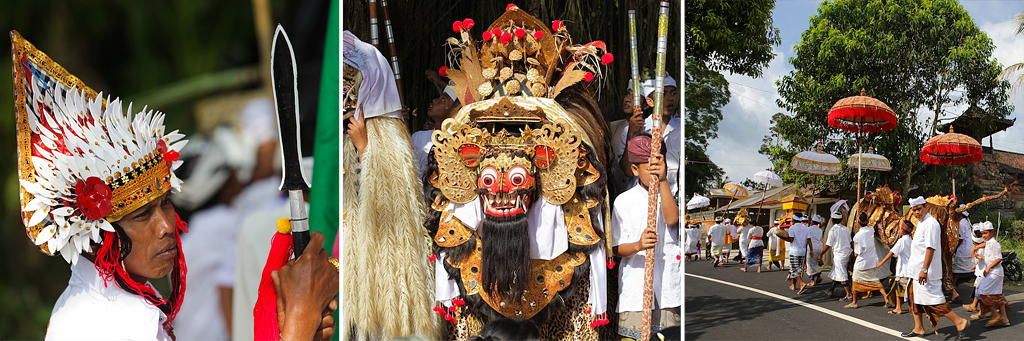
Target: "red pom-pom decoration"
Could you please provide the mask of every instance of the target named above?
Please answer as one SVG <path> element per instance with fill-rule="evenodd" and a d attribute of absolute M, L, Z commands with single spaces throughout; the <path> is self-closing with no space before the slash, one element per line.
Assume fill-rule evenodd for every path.
<path fill-rule="evenodd" d="M 443 310 L 440 307 L 436 306 L 431 309 L 436 312 L 440 312 L 439 313 Z"/>
<path fill-rule="evenodd" d="M 457 308 L 456 306 L 450 306 L 452 307 L 448 307 L 448 311 L 453 312 L 455 312 Z"/>
<path fill-rule="evenodd" d="M 436 256 L 432 254 L 429 257 L 428 255 L 428 260 L 432 262 L 434 262 L 436 260 Z"/>
<path fill-rule="evenodd" d="M 592 310 L 591 309 L 587 309 L 585 313 L 587 314 L 591 314 Z"/>
<path fill-rule="evenodd" d="M 593 321 L 589 324 L 590 328 L 592 328 L 593 329 L 597 327 L 597 321 Z"/>
<path fill-rule="evenodd" d="M 463 20 L 463 27 L 467 30 L 471 29 L 474 25 L 475 27 L 475 22 L 473 19 L 467 18 Z"/>
<path fill-rule="evenodd" d="M 681 255 L 677 255 L 676 258 L 677 260 L 681 260 Z"/>
<path fill-rule="evenodd" d="M 461 299 L 457 298 L 453 299 L 454 306 L 461 306 L 465 305 L 465 301 Z"/>
<path fill-rule="evenodd" d="M 446 66 L 441 66 L 439 69 L 438 74 L 443 77 L 447 77 L 447 70 L 450 69 Z"/>
<path fill-rule="evenodd" d="M 508 11 L 514 8 L 519 8 L 513 3 L 509 3 L 506 8 L 506 11 Z"/>
<path fill-rule="evenodd" d="M 589 72 L 587 72 L 584 77 L 584 80 L 588 82 L 589 82 L 593 81 L 594 77 L 593 73 Z"/>
<path fill-rule="evenodd" d="M 490 40 L 494 37 L 490 31 L 487 31 L 483 33 L 482 36 L 485 41 Z"/>
<path fill-rule="evenodd" d="M 616 262 L 612 261 L 608 262 L 607 265 L 608 269 L 613 269 L 616 264 Z"/>
<path fill-rule="evenodd" d="M 515 30 L 515 36 L 520 39 L 524 38 L 526 34 L 526 32 L 524 29 L 520 28 Z"/>
<path fill-rule="evenodd" d="M 564 27 L 564 25 L 562 21 L 560 20 L 554 20 L 552 23 L 552 30 L 556 32 L 560 29 Z"/>
<path fill-rule="evenodd" d="M 460 33 L 462 28 L 463 30 L 463 22 L 461 21 L 455 21 L 452 26 L 454 32 L 458 33 L 459 31 Z"/>
<path fill-rule="evenodd" d="M 605 53 L 602 57 L 601 63 L 604 65 L 607 65 L 613 62 L 614 60 L 613 54 L 611 53 Z"/>
<path fill-rule="evenodd" d="M 512 40 L 512 36 L 511 34 L 506 32 L 502 34 L 500 40 L 502 44 L 506 44 L 507 45 Z"/>
<path fill-rule="evenodd" d="M 538 30 L 539 31 L 535 31 L 533 35 L 535 39 L 539 40 L 543 38 L 544 35 L 543 32 Z"/>
<path fill-rule="evenodd" d="M 501 32 L 500 28 L 496 27 L 490 31 L 494 37 L 499 37 L 501 36 Z"/>

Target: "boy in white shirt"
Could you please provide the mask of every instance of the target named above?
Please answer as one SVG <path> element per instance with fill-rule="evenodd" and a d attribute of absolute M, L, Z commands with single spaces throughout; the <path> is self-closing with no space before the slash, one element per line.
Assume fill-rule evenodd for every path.
<path fill-rule="evenodd" d="M 679 326 L 681 321 L 681 296 L 682 290 L 680 276 L 682 261 L 676 257 L 679 253 L 678 220 L 678 207 L 671 193 L 668 182 L 664 179 L 665 167 L 663 156 L 657 155 L 649 164 L 651 137 L 639 134 L 628 142 L 627 151 L 633 174 L 641 179 L 639 184 L 622 193 L 615 200 L 611 225 L 614 254 L 622 258 L 619 276 L 619 323 L 618 333 L 626 338 L 639 339 L 643 306 L 644 268 L 645 258 L 649 252 L 655 254 L 654 269 L 654 300 L 651 321 L 652 333 L 671 327 Z M 651 185 L 652 175 L 657 177 L 661 200 L 656 230 L 647 229 L 647 188 Z"/>
<path fill-rule="evenodd" d="M 889 314 L 899 315 L 904 313 L 902 310 L 902 301 L 905 295 L 905 291 L 910 279 L 913 274 L 909 273 L 908 265 L 910 254 L 911 234 L 914 228 L 912 223 L 908 220 L 902 220 L 902 236 L 897 241 L 886 256 L 876 264 L 876 268 L 880 267 L 894 255 L 897 260 L 895 277 L 899 285 L 893 285 L 892 291 L 895 291 L 896 299 L 896 307 L 892 310 L 888 311 Z"/>
<path fill-rule="evenodd" d="M 809 245 L 813 245 L 813 248 L 808 248 L 806 259 L 807 273 L 810 287 L 816 284 L 821 282 L 821 269 L 818 263 L 817 256 L 822 248 L 821 243 L 823 235 L 823 232 L 820 225 L 824 220 L 822 216 L 815 214 L 811 219 L 811 223 L 806 229 L 809 239 Z"/>

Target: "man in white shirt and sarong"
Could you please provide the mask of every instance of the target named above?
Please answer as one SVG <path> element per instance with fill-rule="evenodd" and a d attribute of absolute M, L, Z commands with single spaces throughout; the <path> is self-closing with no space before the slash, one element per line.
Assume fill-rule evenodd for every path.
<path fill-rule="evenodd" d="M 954 340 L 961 341 L 970 322 L 951 311 L 942 292 L 941 235 L 943 231 L 939 222 L 928 213 L 925 199 L 921 196 L 909 200 L 911 214 L 919 220 L 912 239 L 910 260 L 907 267 L 911 273 L 917 272 L 912 278 L 907 290 L 907 297 L 911 311 L 914 315 L 914 327 L 911 331 L 902 333 L 902 337 L 924 336 L 926 332 L 923 322 L 924 314 L 928 314 L 933 330 L 938 322 L 939 316 L 945 316 L 954 323 L 958 332 Z"/>
<path fill-rule="evenodd" d="M 852 254 L 852 245 L 851 232 L 846 226 L 842 224 L 843 219 L 843 215 L 841 211 L 835 210 L 830 216 L 836 223 L 830 228 L 828 236 L 820 254 L 818 256 L 818 260 L 821 260 L 823 254 L 829 250 L 832 249 L 833 265 L 829 275 L 832 280 L 830 288 L 826 292 L 831 299 L 836 285 L 841 284 L 845 290 L 846 294 L 840 301 L 847 302 L 852 301 L 853 296 L 851 292 L 851 282 L 849 277 L 848 266 L 849 261 Z"/>

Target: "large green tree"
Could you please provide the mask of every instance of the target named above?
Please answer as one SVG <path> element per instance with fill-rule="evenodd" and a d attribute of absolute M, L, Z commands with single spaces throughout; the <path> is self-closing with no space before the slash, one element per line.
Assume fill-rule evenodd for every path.
<path fill-rule="evenodd" d="M 685 96 L 685 196 L 690 197 L 694 193 L 706 193 L 723 174 L 723 170 L 712 162 L 706 152 L 708 141 L 717 138 L 718 125 L 722 118 L 722 109 L 729 101 L 730 95 L 728 83 L 722 72 L 760 77 L 763 69 L 774 57 L 771 46 L 780 44 L 779 31 L 772 24 L 772 10 L 775 5 L 775 0 L 742 1 L 690 0 L 685 2 L 686 10 L 686 25 Z"/>
<path fill-rule="evenodd" d="M 785 168 L 781 175 L 788 182 L 818 181 L 840 189 L 856 189 L 856 170 L 845 167 L 841 176 L 814 179 L 785 167 L 797 152 L 809 149 L 817 142 L 824 141 L 825 151 L 842 158 L 857 152 L 855 135 L 827 126 L 827 112 L 838 99 L 859 94 L 862 88 L 867 90 L 867 94 L 886 103 L 898 114 L 898 126 L 890 132 L 863 134 L 865 146 L 873 145 L 876 152 L 892 160 L 892 172 L 866 172 L 864 189 L 889 184 L 904 193 L 919 187 L 919 194 L 950 193 L 949 178 L 955 167 L 939 167 L 923 172 L 927 168 L 918 154 L 926 139 L 935 135 L 938 121 L 961 115 L 964 107 L 974 107 L 983 121 L 1006 117 L 1012 109 L 1007 103 L 1007 82 L 995 80 L 1002 69 L 991 56 L 995 46 L 989 37 L 980 30 L 968 13 L 958 2 L 950 0 L 838 0 L 822 3 L 795 48 L 796 56 L 789 60 L 796 69 L 776 83 L 781 98 L 776 102 L 790 114 L 776 114 L 772 119 L 771 135 L 779 138 L 766 138 L 760 152 L 768 156 L 778 168 Z"/>

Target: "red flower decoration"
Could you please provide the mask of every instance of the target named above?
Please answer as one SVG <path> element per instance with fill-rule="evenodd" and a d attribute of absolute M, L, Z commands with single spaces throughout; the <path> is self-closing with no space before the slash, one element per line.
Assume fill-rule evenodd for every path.
<path fill-rule="evenodd" d="M 112 192 L 109 186 L 97 177 L 90 177 L 83 181 L 79 179 L 75 187 L 75 193 L 77 197 L 77 205 L 79 210 L 90 220 L 98 220 L 108 215 L 111 210 L 111 202 Z"/>
<path fill-rule="evenodd" d="M 467 18 L 463 20 L 463 27 L 468 30 L 475 26 L 475 22 L 473 19 Z"/>
<path fill-rule="evenodd" d="M 509 3 L 506 8 L 506 11 L 508 11 L 514 8 L 519 8 L 513 3 Z"/>
<path fill-rule="evenodd" d="M 429 257 L 428 255 L 428 260 L 432 262 L 434 262 L 436 260 L 436 256 L 432 254 Z"/>
<path fill-rule="evenodd" d="M 488 31 L 485 31 L 482 35 L 482 36 L 485 41 L 487 40 L 491 40 L 493 37 L 492 33 Z"/>
<path fill-rule="evenodd" d="M 507 32 L 502 34 L 500 39 L 501 43 L 507 45 L 512 40 L 512 36 L 511 34 Z"/>
<path fill-rule="evenodd" d="M 552 23 L 552 30 L 556 32 L 565 26 L 561 20 L 554 20 Z"/>
<path fill-rule="evenodd" d="M 524 29 L 520 28 L 515 30 L 515 36 L 520 39 L 524 38 L 526 34 L 526 32 Z"/>
<path fill-rule="evenodd" d="M 602 61 L 600 62 L 604 65 L 607 65 L 613 62 L 614 58 L 612 53 L 605 53 L 602 57 Z"/>
<path fill-rule="evenodd" d="M 455 21 L 453 24 L 453 31 L 457 33 L 460 32 L 463 27 L 463 22 L 461 21 Z"/>
<path fill-rule="evenodd" d="M 164 140 L 158 140 L 158 151 L 163 155 L 165 162 L 167 162 L 169 168 L 172 163 L 178 160 L 180 156 L 179 152 L 168 149 Z"/>
<path fill-rule="evenodd" d="M 447 77 L 447 70 L 450 69 L 446 66 L 441 66 L 438 72 L 439 75 L 443 77 Z"/>
<path fill-rule="evenodd" d="M 587 72 L 584 77 L 584 80 L 588 82 L 589 82 L 593 81 L 594 77 L 593 73 L 589 72 Z"/>
<path fill-rule="evenodd" d="M 535 31 L 533 35 L 534 35 L 534 38 L 538 40 L 542 39 L 544 35 L 543 32 L 538 30 L 539 31 Z"/>

